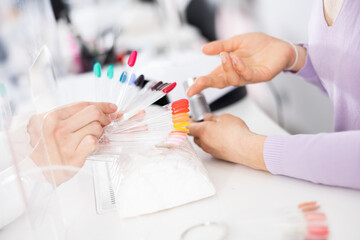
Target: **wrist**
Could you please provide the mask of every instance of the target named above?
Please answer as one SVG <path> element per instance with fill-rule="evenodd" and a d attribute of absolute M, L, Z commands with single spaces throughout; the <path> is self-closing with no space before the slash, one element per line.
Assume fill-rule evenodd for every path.
<path fill-rule="evenodd" d="M 291 42 L 287 42 L 288 44 L 288 61 L 286 66 L 285 69 L 294 72 L 298 72 L 305 64 L 307 52 L 306 48 L 303 47 L 299 45 L 290 43 Z"/>
<path fill-rule="evenodd" d="M 240 163 L 243 164 L 255 169 L 266 171 L 268 171 L 266 167 L 263 155 L 264 144 L 267 137 L 259 134 L 252 133 L 244 142 L 243 148 L 241 149 L 240 149 L 242 157 L 240 158 L 244 161 Z"/>

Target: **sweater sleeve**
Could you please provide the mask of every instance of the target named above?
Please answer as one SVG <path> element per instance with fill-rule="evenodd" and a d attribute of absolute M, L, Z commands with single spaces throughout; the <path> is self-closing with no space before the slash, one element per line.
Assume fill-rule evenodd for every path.
<path fill-rule="evenodd" d="M 302 78 L 306 81 L 318 87 L 320 91 L 326 94 L 327 94 L 326 90 L 323 85 L 315 70 L 313 65 L 311 59 L 309 52 L 308 45 L 306 44 L 298 44 L 307 49 L 307 54 L 305 62 L 305 64 L 299 71 L 295 73 L 291 71 L 283 71 L 286 72 L 291 73 Z"/>
<path fill-rule="evenodd" d="M 264 158 L 266 166 L 271 173 L 279 175 L 284 175 L 323 184 L 360 189 L 360 131 L 345 131 L 347 132 L 323 133 L 315 135 L 270 136 L 266 139 L 264 147 Z"/>

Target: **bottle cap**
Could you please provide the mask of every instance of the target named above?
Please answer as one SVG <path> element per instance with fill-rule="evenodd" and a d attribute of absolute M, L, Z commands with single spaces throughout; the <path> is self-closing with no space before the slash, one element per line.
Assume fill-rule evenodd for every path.
<path fill-rule="evenodd" d="M 195 121 L 200 121 L 204 120 L 204 115 L 211 112 L 210 109 L 209 105 L 208 105 L 204 96 L 201 92 L 189 98 L 190 112 L 191 118 Z M 196 79 L 195 77 L 191 77 L 193 78 L 188 78 L 183 84 L 186 92 L 190 86 L 193 85 Z"/>

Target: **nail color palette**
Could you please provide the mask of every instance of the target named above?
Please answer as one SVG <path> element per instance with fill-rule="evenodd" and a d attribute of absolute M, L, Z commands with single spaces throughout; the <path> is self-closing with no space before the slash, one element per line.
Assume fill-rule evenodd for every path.
<path fill-rule="evenodd" d="M 166 143 L 171 145 L 176 146 L 180 145 L 186 138 L 186 136 L 189 130 L 189 129 L 185 128 L 190 125 L 189 108 L 189 103 L 187 99 L 181 99 L 176 101 L 171 104 L 172 118 L 173 128 L 174 128 L 169 135 L 168 139 L 167 139 Z"/>
<path fill-rule="evenodd" d="M 301 211 L 303 215 L 306 222 L 306 238 L 304 239 L 311 240 L 324 240 L 328 239 L 329 233 L 328 225 L 327 224 L 326 219 L 327 219 L 325 214 L 321 212 L 317 211 L 320 209 L 320 206 L 316 204 L 318 203 L 314 201 L 312 202 L 306 202 L 298 205 L 299 210 Z"/>

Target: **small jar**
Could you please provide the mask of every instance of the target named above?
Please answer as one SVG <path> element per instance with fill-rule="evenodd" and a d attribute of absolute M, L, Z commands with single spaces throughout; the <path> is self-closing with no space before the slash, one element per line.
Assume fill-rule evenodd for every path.
<path fill-rule="evenodd" d="M 210 109 L 209 105 L 208 105 L 204 96 L 202 93 L 200 93 L 188 98 L 189 102 L 190 110 L 190 114 L 191 116 L 194 121 L 203 121 L 204 119 L 204 115 L 211 112 Z M 183 84 L 186 92 L 188 90 L 190 86 L 194 84 L 196 78 L 188 78 Z"/>

